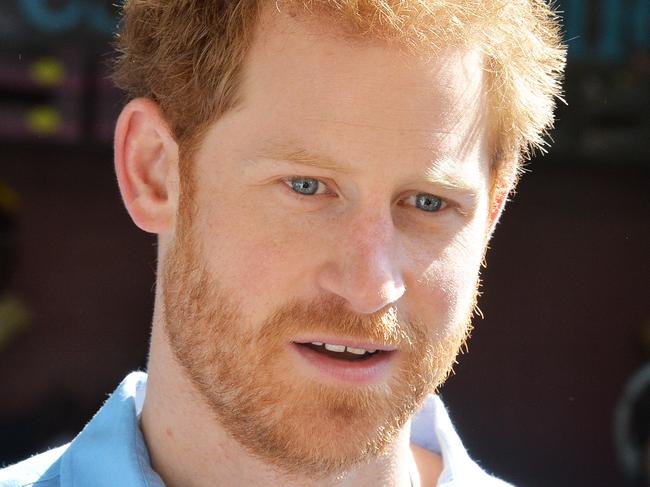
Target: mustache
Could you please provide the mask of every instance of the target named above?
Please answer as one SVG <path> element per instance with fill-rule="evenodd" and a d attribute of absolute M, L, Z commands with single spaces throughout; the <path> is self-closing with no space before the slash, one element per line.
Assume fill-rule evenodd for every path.
<path fill-rule="evenodd" d="M 312 332 L 321 333 L 372 342 L 392 347 L 405 348 L 412 347 L 426 339 L 426 327 L 419 321 L 403 319 L 395 306 L 389 306 L 372 314 L 361 315 L 348 309 L 343 298 L 333 297 L 321 298 L 308 302 L 296 300 L 283 306 L 272 314 L 262 325 L 259 336 L 261 341 L 265 341 Z"/>

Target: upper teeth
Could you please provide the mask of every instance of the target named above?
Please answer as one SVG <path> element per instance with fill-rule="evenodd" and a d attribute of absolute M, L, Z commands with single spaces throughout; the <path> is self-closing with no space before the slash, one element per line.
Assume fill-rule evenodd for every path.
<path fill-rule="evenodd" d="M 319 346 L 324 346 L 326 350 L 334 352 L 344 352 L 346 351 L 350 353 L 358 355 L 362 355 L 366 353 L 374 353 L 377 349 L 366 349 L 349 347 L 343 346 L 345 345 L 330 344 L 319 342 L 310 342 L 314 345 Z"/>

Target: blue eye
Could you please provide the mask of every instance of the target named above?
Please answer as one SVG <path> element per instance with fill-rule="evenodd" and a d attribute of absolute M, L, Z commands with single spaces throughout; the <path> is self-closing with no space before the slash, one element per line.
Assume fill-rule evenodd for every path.
<path fill-rule="evenodd" d="M 303 195 L 312 195 L 316 194 L 319 190 L 321 185 L 318 179 L 308 178 L 296 177 L 298 178 L 293 178 L 288 181 L 292 189 L 296 192 Z"/>
<path fill-rule="evenodd" d="M 415 206 L 419 209 L 429 212 L 436 212 L 442 209 L 444 205 L 444 201 L 440 198 L 436 196 L 429 194 L 419 194 L 415 196 Z"/>

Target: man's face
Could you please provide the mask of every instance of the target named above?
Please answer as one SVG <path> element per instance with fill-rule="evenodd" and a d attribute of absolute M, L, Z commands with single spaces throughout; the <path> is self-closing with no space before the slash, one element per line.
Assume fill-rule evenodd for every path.
<path fill-rule="evenodd" d="M 239 107 L 219 119 L 207 133 L 192 161 L 191 180 L 184 181 L 176 235 L 165 257 L 163 283 L 167 335 L 176 356 L 224 428 L 250 452 L 285 471 L 315 477 L 343 471 L 384 451 L 425 397 L 443 382 L 468 331 L 489 224 L 489 174 L 480 55 L 452 50 L 434 59 L 418 58 L 377 42 L 346 41 L 335 29 L 276 13 L 263 16 L 247 60 Z"/>

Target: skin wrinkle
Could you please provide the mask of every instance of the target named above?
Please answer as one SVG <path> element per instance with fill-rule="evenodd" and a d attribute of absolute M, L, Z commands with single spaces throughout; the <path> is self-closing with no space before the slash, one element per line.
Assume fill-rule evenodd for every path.
<path fill-rule="evenodd" d="M 455 328 L 456 337 L 446 335 L 427 338 L 426 327 L 395 321 L 397 309 L 390 309 L 378 315 L 376 319 L 364 318 L 344 312 L 340 304 L 325 302 L 304 305 L 300 303 L 290 304 L 276 312 L 262 328 L 256 338 L 225 327 L 230 323 L 242 323 L 241 310 L 218 291 L 220 286 L 202 268 L 190 235 L 180 235 L 167 260 L 164 275 L 166 331 L 177 358 L 205 396 L 221 423 L 227 425 L 232 434 L 253 453 L 279 466 L 290 475 L 306 475 L 312 478 L 321 478 L 348 469 L 353 465 L 379 454 L 391 443 L 426 393 L 430 392 L 428 384 L 441 383 L 449 372 L 448 365 L 466 337 L 468 326 Z M 299 323 L 297 330 L 304 333 L 315 312 L 321 317 L 314 320 L 319 330 L 324 326 L 343 336 L 359 337 L 413 349 L 400 367 L 400 375 L 407 379 L 402 383 L 391 383 L 389 393 L 371 388 L 364 393 L 346 395 L 320 387 L 306 386 L 308 393 L 291 384 L 274 382 L 272 372 L 260 373 L 269 369 L 274 355 L 274 342 L 278 336 L 291 336 L 290 331 L 280 331 L 294 321 Z M 386 411 L 394 411 L 388 417 L 393 419 L 379 426 L 379 434 L 358 439 L 367 444 L 354 454 L 350 451 L 344 456 L 339 456 L 341 447 L 334 437 L 329 440 L 337 444 L 336 457 L 327 458 L 325 443 L 317 449 L 318 453 L 303 450 L 295 439 L 311 437 L 313 433 L 303 433 L 293 430 L 297 411 L 278 409 L 277 390 L 288 385 L 282 397 L 298 396 L 288 404 L 307 404 L 298 398 L 311 395 L 310 402 L 317 405 L 312 411 L 324 416 L 328 424 L 345 421 L 346 443 L 357 444 L 349 437 L 350 423 L 362 410 L 365 418 L 385 416 Z M 253 361 L 253 356 L 260 356 L 255 375 L 239 370 L 233 364 Z M 217 344 L 224 343 L 238 343 L 238 358 Z M 241 359 L 246 346 L 250 347 L 249 360 Z M 424 347 L 426 343 L 438 343 L 435 351 Z M 267 381 L 274 385 L 270 390 L 263 384 Z M 382 408 L 380 397 L 388 401 Z M 406 400 L 406 390 L 412 399 Z"/>
<path fill-rule="evenodd" d="M 169 487 L 241 483 L 240 469 L 253 485 L 267 485 L 270 480 L 289 485 L 406 485 L 403 467 L 408 464 L 408 421 L 426 394 L 434 391 L 446 379 L 469 332 L 488 217 L 489 160 L 483 138 L 472 130 L 469 115 L 455 99 L 472 87 L 480 92 L 482 79 L 464 80 L 463 70 L 455 70 L 457 93 L 436 93 L 439 72 L 415 57 L 411 71 L 404 71 L 390 63 L 395 51 L 367 51 L 363 44 L 344 44 L 322 52 L 318 43 L 308 49 L 313 56 L 301 59 L 301 44 L 315 41 L 294 30 L 284 52 L 271 49 L 284 59 L 270 59 L 263 54 L 277 33 L 252 48 L 241 109 L 227 114 L 208 129 L 190 160 L 181 159 L 179 208 L 174 230 L 162 238 L 160 286 L 162 308 L 155 325 L 158 352 L 152 353 L 149 400 L 172 409 L 167 416 L 184 428 L 173 445 L 153 441 L 153 460 Z M 356 387 L 320 379 L 292 359 L 286 348 L 291 338 L 309 331 L 400 345 L 400 355 L 389 375 L 375 384 Z M 308 168 L 272 170 L 251 160 L 268 147 L 305 150 L 349 167 L 350 172 L 333 171 L 326 176 L 340 192 L 340 198 L 304 198 L 293 195 L 282 178 L 293 176 L 320 177 Z M 401 201 L 419 191 L 443 156 L 472 182 L 476 208 L 464 216 L 450 210 L 431 215 Z M 328 90 L 299 81 L 302 70 L 316 74 L 311 59 L 326 73 L 357 70 L 384 80 L 380 65 L 396 68 L 377 94 L 347 87 L 348 94 L 358 102 L 349 106 L 338 98 L 337 75 Z M 171 371 L 187 378 L 187 400 L 167 405 L 164 390 Z M 376 99 L 393 106 L 413 107 L 413 96 L 430 109 L 419 114 L 405 109 L 388 122 Z M 457 128 L 462 118 L 474 145 L 460 137 L 440 138 L 437 129 Z M 329 121 L 347 110 L 353 129 L 315 121 L 314 112 Z M 147 441 L 155 436 L 156 420 L 149 405 L 143 413 Z M 209 452 L 234 451 L 229 465 L 210 464 Z M 430 88 L 411 95 L 400 88 L 422 78 Z M 389 140 L 368 126 L 394 123 Z M 206 477 L 193 478 L 195 454 L 200 456 Z M 457 52 L 440 66 L 477 59 Z M 158 366 L 162 349 L 172 366 Z M 439 148 L 433 153 L 415 149 L 427 145 Z M 404 122 L 420 130 L 403 131 Z M 373 63 L 381 55 L 383 64 Z"/>
<path fill-rule="evenodd" d="M 336 171 L 342 173 L 352 173 L 349 167 L 323 155 L 313 154 L 302 148 L 291 149 L 291 144 L 286 144 L 285 148 L 266 149 L 259 152 L 257 157 L 244 161 L 248 166 L 260 162 L 281 163 L 285 161 L 296 164 Z M 449 158 L 435 158 L 425 172 L 425 180 L 451 190 L 458 190 L 466 192 L 471 196 L 476 196 L 478 182 L 469 181 L 466 174 L 456 170 L 454 161 Z"/>
<path fill-rule="evenodd" d="M 285 144 L 284 146 L 265 149 L 259 152 L 257 158 L 245 160 L 246 165 L 252 165 L 258 162 L 282 163 L 284 161 L 306 166 L 326 169 L 344 173 L 351 173 L 349 166 L 338 162 L 326 156 L 311 153 L 305 149 L 301 148 L 292 149 L 292 144 Z M 425 172 L 424 179 L 432 183 L 449 189 L 467 192 L 471 196 L 476 196 L 478 183 L 469 179 L 466 174 L 456 169 L 454 160 L 448 157 L 434 158 Z M 479 137 L 478 133 L 473 135 Z"/>
<path fill-rule="evenodd" d="M 318 28 L 313 35 L 336 38 L 337 31 L 316 20 L 323 16 L 342 27 L 346 40 L 359 42 L 375 39 L 420 55 L 436 55 L 442 46 L 475 44 L 488 60 L 486 68 L 491 109 L 490 122 L 499 136 L 490 144 L 496 176 L 495 187 L 508 189 L 515 182 L 518 166 L 534 148 L 542 149 L 547 129 L 551 127 L 554 98 L 562 100 L 560 83 L 565 63 L 566 47 L 561 44 L 561 31 L 557 16 L 545 1 L 509 2 L 487 0 L 479 2 L 454 1 L 440 2 L 370 0 L 366 2 L 314 0 L 301 1 L 283 0 L 275 3 L 275 12 L 288 12 L 294 19 Z M 116 63 L 115 81 L 133 97 L 148 96 L 160 101 L 181 144 L 231 108 L 239 92 L 240 68 L 256 31 L 253 27 L 260 16 L 262 3 L 248 0 L 214 4 L 211 9 L 196 0 L 170 3 L 135 1 L 125 3 L 123 21 L 117 46 L 120 55 Z M 202 65 L 188 63 L 188 57 L 197 53 Z"/>
<path fill-rule="evenodd" d="M 341 0 L 279 0 L 270 4 L 252 0 L 220 2 L 131 0 L 124 3 L 114 80 L 130 95 L 155 101 L 170 133 L 167 157 L 171 182 L 148 207 L 144 197 L 128 211 L 159 235 L 159 264 L 147 394 L 141 420 L 154 467 L 169 487 L 205 487 L 213 485 L 363 487 L 408 485 L 410 431 L 408 420 L 426 394 L 444 382 L 468 336 L 478 293 L 480 267 L 505 195 L 513 188 L 521 162 L 533 147 L 542 147 L 545 132 L 552 124 L 553 97 L 558 96 L 565 55 L 558 22 L 544 0 L 517 1 Z M 305 329 L 393 343 L 401 346 L 395 368 L 371 386 L 359 387 L 331 380 L 291 357 L 288 341 Z M 293 195 L 286 181 L 296 177 L 323 178 L 333 193 L 311 197 Z M 435 213 L 424 212 L 411 201 L 419 192 L 428 192 L 457 203 Z M 283 146 L 296 163 L 253 164 L 263 147 Z M 326 159 L 348 169 L 316 167 Z"/>

